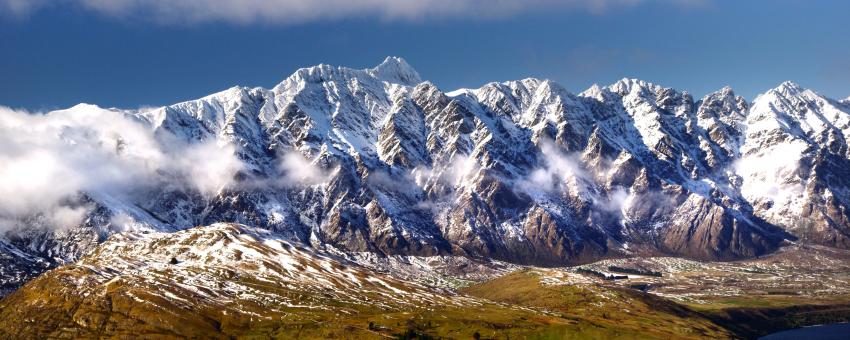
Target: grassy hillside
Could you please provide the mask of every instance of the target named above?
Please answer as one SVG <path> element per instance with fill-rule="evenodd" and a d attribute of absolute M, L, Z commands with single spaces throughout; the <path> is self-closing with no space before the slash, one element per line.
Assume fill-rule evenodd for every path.
<path fill-rule="evenodd" d="M 96 271 L 81 266 L 68 266 L 55 270 L 32 282 L 0 302 L 0 337 L 63 338 L 126 337 L 132 335 L 216 338 L 237 337 L 281 338 L 383 338 L 417 334 L 445 338 L 471 338 L 477 333 L 483 338 L 513 339 L 532 338 L 538 339 L 579 338 L 714 338 L 731 336 L 728 332 L 682 307 L 665 300 L 632 291 L 545 285 L 540 283 L 541 273 L 524 271 L 464 289 L 472 298 L 460 296 L 450 298 L 463 300 L 463 305 L 424 303 L 416 308 L 387 304 L 376 295 L 374 306 L 323 301 L 320 308 L 265 306 L 246 299 L 239 299 L 224 305 L 213 305 L 193 298 L 191 293 L 167 287 L 144 284 L 142 278 L 123 277 L 92 285 Z M 298 295 L 266 285 L 265 291 L 280 294 Z M 259 287 L 264 284 L 243 277 L 246 283 Z M 399 286 L 414 293 L 420 288 Z"/>
<path fill-rule="evenodd" d="M 576 274 L 543 270 L 523 270 L 488 282 L 463 289 L 464 293 L 494 301 L 527 307 L 556 314 L 561 318 L 575 321 L 574 327 L 557 330 L 549 330 L 547 334 L 560 338 L 564 337 L 609 339 L 614 338 L 663 338 L 672 339 L 695 338 L 725 338 L 733 336 L 730 332 L 715 324 L 702 315 L 674 302 L 632 289 L 605 286 L 591 282 L 577 283 L 570 279 L 583 280 L 587 279 L 568 277 Z"/>

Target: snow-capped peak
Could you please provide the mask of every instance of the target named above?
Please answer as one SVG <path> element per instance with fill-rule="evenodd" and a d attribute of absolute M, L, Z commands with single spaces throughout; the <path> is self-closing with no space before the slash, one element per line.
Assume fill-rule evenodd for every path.
<path fill-rule="evenodd" d="M 773 90 L 782 93 L 789 94 L 793 95 L 804 91 L 806 90 L 799 85 L 791 81 L 785 81 Z"/>
<path fill-rule="evenodd" d="M 383 62 L 373 68 L 365 69 L 356 69 L 344 67 L 336 67 L 326 64 L 321 64 L 314 66 L 299 69 L 276 86 L 272 90 L 277 93 L 284 92 L 288 90 L 301 88 L 311 83 L 322 83 L 330 81 L 347 81 L 352 79 L 356 79 L 362 82 L 371 79 L 384 82 L 409 86 L 413 86 L 422 82 L 422 80 L 418 73 L 403 59 L 399 57 L 387 57 Z"/>
<path fill-rule="evenodd" d="M 625 96 L 631 93 L 640 96 L 641 93 L 652 92 L 658 92 L 665 88 L 653 83 L 638 79 L 632 78 L 624 78 L 605 88 L 610 91 L 618 94 L 622 96 Z"/>
<path fill-rule="evenodd" d="M 811 130 L 821 130 L 823 124 L 819 123 L 820 119 L 810 111 L 806 109 L 808 103 L 816 99 L 809 91 L 790 81 L 786 81 L 774 88 L 756 97 L 748 116 L 750 132 L 776 129 L 800 136 Z"/>
<path fill-rule="evenodd" d="M 76 110 L 93 109 L 100 109 L 102 108 L 95 104 L 84 103 L 80 103 L 68 109 L 72 110 Z"/>
<path fill-rule="evenodd" d="M 388 55 L 382 63 L 367 71 L 375 77 L 388 82 L 405 84 L 408 85 L 414 85 L 423 82 L 417 71 L 402 58 Z"/>
<path fill-rule="evenodd" d="M 592 97 L 601 92 L 602 88 L 596 83 L 595 82 L 592 86 L 581 93 L 582 96 Z"/>
<path fill-rule="evenodd" d="M 739 99 L 743 100 L 743 98 L 739 98 L 736 94 L 734 90 L 729 86 L 724 86 L 724 87 L 714 92 L 708 93 L 702 98 L 702 102 L 706 103 L 728 100 L 734 101 Z"/>

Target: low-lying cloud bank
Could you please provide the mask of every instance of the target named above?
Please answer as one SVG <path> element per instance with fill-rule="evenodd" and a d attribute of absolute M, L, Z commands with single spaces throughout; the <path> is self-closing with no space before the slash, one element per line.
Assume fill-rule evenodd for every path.
<path fill-rule="evenodd" d="M 100 194 L 120 198 L 128 198 L 150 188 L 164 186 L 197 192 L 203 195 L 212 195 L 232 181 L 236 172 L 244 167 L 235 154 L 233 145 L 213 140 L 194 144 L 162 143 L 155 136 L 149 125 L 137 118 L 118 111 L 107 110 L 87 105 L 79 105 L 71 109 L 44 113 L 30 113 L 0 107 L 0 229 L 8 229 L 22 219 L 36 219 L 41 224 L 52 227 L 66 227 L 80 223 L 91 206 L 80 200 L 80 194 Z"/>

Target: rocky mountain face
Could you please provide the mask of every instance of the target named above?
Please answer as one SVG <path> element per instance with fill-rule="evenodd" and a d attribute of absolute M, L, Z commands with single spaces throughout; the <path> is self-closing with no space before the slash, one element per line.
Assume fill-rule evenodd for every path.
<path fill-rule="evenodd" d="M 755 208 L 754 214 L 776 225 L 780 225 L 790 233 L 810 242 L 845 248 L 850 247 L 850 227 L 847 208 L 850 197 L 848 189 L 848 157 L 847 140 L 850 135 L 850 105 L 823 97 L 810 90 L 804 89 L 795 84 L 787 82 L 757 98 L 747 119 L 746 142 L 741 148 L 741 158 L 737 171 L 743 178 L 741 193 Z"/>
<path fill-rule="evenodd" d="M 160 145 L 196 145 L 210 142 L 231 147 L 200 154 L 205 158 L 231 151 L 241 164 L 231 179 L 208 193 L 163 182 L 137 191 L 130 198 L 83 191 L 77 199 L 92 207 L 81 226 L 58 229 L 18 229 L 7 231 L 3 244 L 12 260 L 2 259 L 4 273 L 46 267 L 78 258 L 114 232 L 126 230 L 172 231 L 219 222 L 234 222 L 265 229 L 295 241 L 336 252 L 426 256 L 453 255 L 500 260 L 519 264 L 556 265 L 583 263 L 604 257 L 661 254 L 708 260 L 728 260 L 758 256 L 772 251 L 786 242 L 807 242 L 849 248 L 850 160 L 846 140 L 850 131 L 850 103 L 832 100 L 787 82 L 749 102 L 727 87 L 696 100 L 688 93 L 632 79 L 574 94 L 549 80 L 527 79 L 447 92 L 424 80 L 403 59 L 390 57 L 375 68 L 360 70 L 322 65 L 298 70 L 272 89 L 235 87 L 210 96 L 149 111 L 115 112 L 136 119 L 153 133 Z"/>

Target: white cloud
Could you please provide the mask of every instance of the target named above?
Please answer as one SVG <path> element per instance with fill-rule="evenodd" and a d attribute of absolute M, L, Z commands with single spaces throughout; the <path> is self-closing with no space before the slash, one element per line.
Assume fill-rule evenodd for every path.
<path fill-rule="evenodd" d="M 476 158 L 463 154 L 454 154 L 446 164 L 433 168 L 421 165 L 412 170 L 410 179 L 420 187 L 424 187 L 433 184 L 448 185 L 461 188 L 470 180 L 476 176 L 481 168 Z"/>
<path fill-rule="evenodd" d="M 471 175 L 473 176 L 477 174 L 480 169 L 477 159 L 465 155 L 459 154 L 454 156 L 443 174 L 443 180 L 447 180 L 456 185 L 460 185 L 467 180 L 467 177 Z"/>
<path fill-rule="evenodd" d="M 175 164 L 178 170 L 182 169 L 187 170 L 191 182 L 195 188 L 206 194 L 213 194 L 232 181 L 234 174 L 243 169 L 243 163 L 235 157 L 235 148 L 232 144 L 213 141 L 210 141 L 188 146 L 182 153 L 182 157 Z"/>
<path fill-rule="evenodd" d="M 0 0 L 0 14 L 9 15 L 17 17 L 22 17 L 27 16 L 31 13 L 47 4 L 47 1 L 41 0 Z"/>
<path fill-rule="evenodd" d="M 118 213 L 113 215 L 110 220 L 110 224 L 118 230 L 125 230 L 129 229 L 137 223 L 133 217 L 127 214 L 123 213 Z"/>
<path fill-rule="evenodd" d="M 59 206 L 45 214 L 47 217 L 49 225 L 59 227 L 67 227 L 76 225 L 83 221 L 83 220 L 92 207 L 85 205 L 81 206 L 76 206 L 72 207 L 68 206 Z"/>
<path fill-rule="evenodd" d="M 134 16 L 149 18 L 153 21 L 172 23 L 223 22 L 243 24 L 257 23 L 290 24 L 355 17 L 375 17 L 387 20 L 416 20 L 429 17 L 505 17 L 528 11 L 558 9 L 576 10 L 599 13 L 612 9 L 632 6 L 646 2 L 660 2 L 686 6 L 701 5 L 708 0 L 528 0 L 522 1 L 508 0 L 296 0 L 70 0 L 51 2 L 40 0 L 0 0 L 0 8 L 5 9 L 16 15 L 25 15 L 41 7 L 59 4 L 76 6 L 112 17 L 123 17 Z"/>
<path fill-rule="evenodd" d="M 745 156 L 734 163 L 735 173 L 742 177 L 741 193 L 751 201 L 762 199 L 770 200 L 777 206 L 782 207 L 793 201 L 802 199 L 804 192 L 804 188 L 797 173 L 799 169 L 802 155 L 808 146 L 804 141 L 797 141 L 790 143 L 780 144 L 772 148 L 764 150 L 757 154 Z"/>
<path fill-rule="evenodd" d="M 590 177 L 583 169 L 577 156 L 561 152 L 555 144 L 548 140 L 542 140 L 539 145 L 543 156 L 543 166 L 532 171 L 528 178 L 520 182 L 519 186 L 530 193 L 550 192 L 556 190 L 565 186 L 569 193 L 576 195 L 580 194 L 583 190 L 582 182 Z"/>
<path fill-rule="evenodd" d="M 304 157 L 301 153 L 293 151 L 284 154 L 281 158 L 280 168 L 285 176 L 283 177 L 284 185 L 315 185 L 323 183 L 330 178 L 330 174 Z"/>
<path fill-rule="evenodd" d="M 603 210 L 611 212 L 620 212 L 625 209 L 629 209 L 634 198 L 634 197 L 630 192 L 630 190 L 620 187 L 614 187 L 606 198 L 594 202 Z"/>
<path fill-rule="evenodd" d="M 54 227 L 62 227 L 79 223 L 91 207 L 78 199 L 79 193 L 95 193 L 127 198 L 137 192 L 164 183 L 178 187 L 196 190 L 204 194 L 212 194 L 230 182 L 242 165 L 234 155 L 233 147 L 225 144 L 205 143 L 197 145 L 164 147 L 158 142 L 149 126 L 135 120 L 121 112 L 101 109 L 91 105 L 79 105 L 70 109 L 42 114 L 22 112 L 0 107 L 0 219 L 13 221 L 38 216 L 47 224 Z"/>
<path fill-rule="evenodd" d="M 555 192 L 563 192 L 575 197 L 579 197 L 593 203 L 598 208 L 603 211 L 619 213 L 632 207 L 635 196 L 630 189 L 617 186 L 605 191 L 601 191 L 595 187 L 596 178 L 609 172 L 608 168 L 599 169 L 599 173 L 589 172 L 582 164 L 579 155 L 575 154 L 562 152 L 556 144 L 549 140 L 541 140 L 539 145 L 543 158 L 542 166 L 532 171 L 529 176 L 518 182 L 518 187 L 530 195 L 537 195 Z"/>

